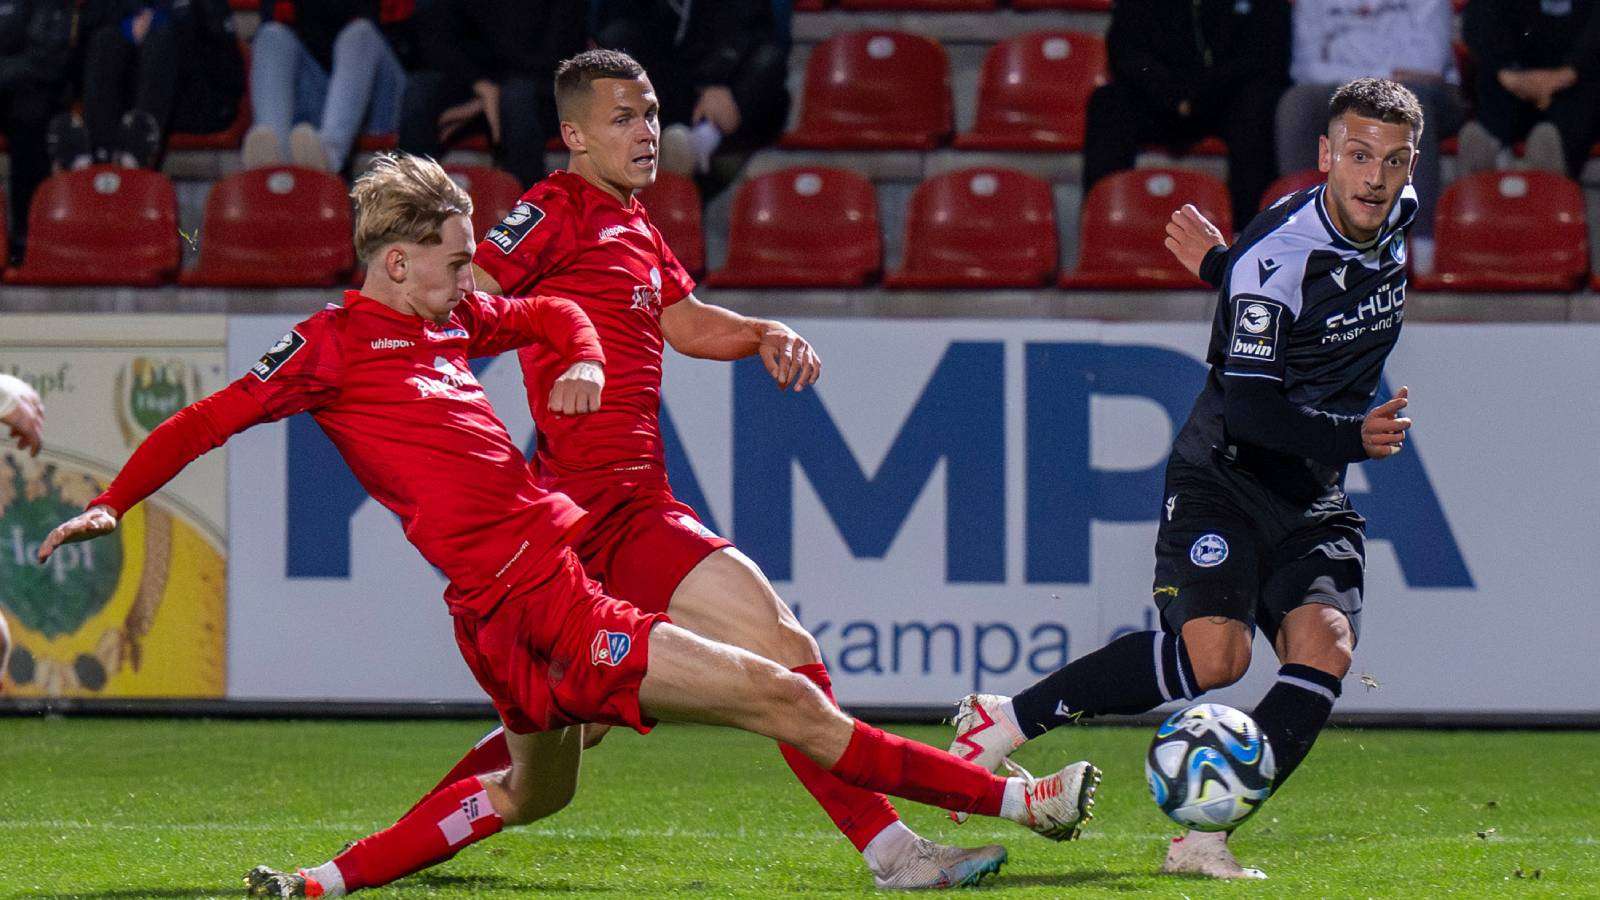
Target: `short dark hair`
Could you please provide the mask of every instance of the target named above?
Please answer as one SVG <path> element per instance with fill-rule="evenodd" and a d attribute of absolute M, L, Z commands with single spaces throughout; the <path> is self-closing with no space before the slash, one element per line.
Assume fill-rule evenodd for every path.
<path fill-rule="evenodd" d="M 1424 125 L 1424 115 L 1418 99 L 1409 89 L 1392 80 L 1368 77 L 1363 77 L 1348 82 L 1338 87 L 1331 97 L 1329 108 L 1329 124 L 1347 112 L 1393 124 L 1409 124 L 1414 137 L 1421 135 Z"/>
<path fill-rule="evenodd" d="M 600 79 L 637 79 L 645 75 L 644 67 L 627 53 L 618 50 L 592 49 L 580 53 L 559 63 L 556 69 L 554 90 L 558 115 L 562 120 L 570 120 L 573 102 L 586 99 L 590 83 Z"/>

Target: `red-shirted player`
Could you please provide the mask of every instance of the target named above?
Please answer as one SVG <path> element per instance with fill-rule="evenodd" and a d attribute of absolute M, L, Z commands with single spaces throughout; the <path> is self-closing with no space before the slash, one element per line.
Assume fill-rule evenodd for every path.
<path fill-rule="evenodd" d="M 154 430 L 89 510 L 54 529 L 39 548 L 41 562 L 61 544 L 110 533 L 126 510 L 158 489 L 192 460 L 250 426 L 309 411 L 371 495 L 399 517 L 408 540 L 450 581 L 445 595 L 463 657 L 502 715 L 512 759 L 507 771 L 463 778 L 427 799 L 390 828 L 366 838 L 322 866 L 289 874 L 258 866 L 246 879 L 252 895 L 333 897 L 387 882 L 448 858 L 475 840 L 559 809 L 574 786 L 582 736 L 572 726 L 587 722 L 628 725 L 644 733 L 661 718 L 735 726 L 786 742 L 846 783 L 952 809 L 1009 818 L 1057 840 L 1074 836 L 1084 823 L 1098 773 L 1085 762 L 1038 781 L 1026 776 L 1005 779 L 932 747 L 889 735 L 841 714 L 811 682 L 745 650 L 707 640 L 604 593 L 587 576 L 567 543 L 581 526 L 584 512 L 564 495 L 540 487 L 473 377 L 467 361 L 535 342 L 548 346 L 564 370 L 543 401 L 563 415 L 582 414 L 598 406 L 603 354 L 582 310 L 568 300 L 498 298 L 474 292 L 470 200 L 432 160 L 382 156 L 356 184 L 356 244 L 369 269 L 364 287 L 291 329 L 237 382 L 181 411 Z"/>
<path fill-rule="evenodd" d="M 608 360 L 605 407 L 590 415 L 570 418 L 550 409 L 543 396 L 561 371 L 559 356 L 540 346 L 518 351 L 538 436 L 536 466 L 544 486 L 564 492 L 591 513 L 591 522 L 575 546 L 585 568 L 609 593 L 650 612 L 669 612 L 676 624 L 702 635 L 750 650 L 807 677 L 831 697 L 831 684 L 819 651 L 755 563 L 703 526 L 692 509 L 675 498 L 668 484 L 659 419 L 663 344 L 691 357 L 730 361 L 759 353 L 780 388 L 804 389 L 820 375 L 821 363 L 807 342 L 780 322 L 749 318 L 695 299 L 692 282 L 633 193 L 656 180 L 657 98 L 643 68 L 627 54 L 597 49 L 561 63 L 554 81 L 563 137 L 571 153 L 570 171 L 559 171 L 530 189 L 504 221 L 488 230 L 474 257 L 479 283 L 494 293 L 555 295 L 578 301 L 595 325 Z M 937 845 L 915 836 L 885 798 L 843 784 L 792 748 L 783 747 L 786 762 L 867 862 L 879 888 L 924 888 L 949 883 L 950 874 L 992 868 L 1005 858 L 999 846 L 968 849 Z M 438 785 L 506 766 L 505 742 L 492 733 L 467 754 Z M 602 729 L 586 731 L 591 746 Z"/>

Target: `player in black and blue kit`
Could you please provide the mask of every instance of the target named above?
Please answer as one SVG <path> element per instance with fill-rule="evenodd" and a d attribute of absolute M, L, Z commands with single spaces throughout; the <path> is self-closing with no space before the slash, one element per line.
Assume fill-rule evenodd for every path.
<path fill-rule="evenodd" d="M 1015 696 L 972 695 L 958 705 L 953 753 L 993 767 L 1025 741 L 1081 716 L 1140 713 L 1172 700 L 1193 698 L 1241 679 L 1250 665 L 1253 632 L 1260 627 L 1281 660 L 1277 682 L 1251 714 L 1268 738 L 1277 762 L 1276 789 L 1304 758 L 1327 720 L 1351 662 L 1363 606 L 1364 522 L 1342 489 L 1347 464 L 1401 453 L 1410 420 L 1401 416 L 1408 391 L 1369 411 L 1405 315 L 1406 237 L 1418 204 L 1409 182 L 1424 121 L 1416 96 L 1392 80 L 1357 79 L 1334 92 L 1318 160 L 1326 183 L 1285 196 L 1255 218 L 1232 247 L 1189 205 L 1174 214 L 1166 246 L 1192 270 L 1220 289 L 1208 354 L 1209 376 L 1169 455 L 1157 543 L 1153 598 L 1161 613 L 1163 630 L 1128 634 L 1062 668 Z M 1226 833 L 1193 833 L 1173 840 L 1163 870 L 1226 877 L 1265 877 L 1239 865 L 1226 845 Z"/>

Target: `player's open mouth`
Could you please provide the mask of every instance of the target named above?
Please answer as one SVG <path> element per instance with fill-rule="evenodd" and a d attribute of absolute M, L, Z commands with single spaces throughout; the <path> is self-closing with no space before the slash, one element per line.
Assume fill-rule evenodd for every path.
<path fill-rule="evenodd" d="M 646 167 L 654 165 L 656 158 L 655 153 L 647 153 L 634 157 L 631 161 L 637 166 Z"/>
<path fill-rule="evenodd" d="M 1382 208 L 1385 201 L 1381 199 L 1375 199 L 1358 196 L 1355 199 L 1361 204 L 1370 209 L 1377 210 Z"/>

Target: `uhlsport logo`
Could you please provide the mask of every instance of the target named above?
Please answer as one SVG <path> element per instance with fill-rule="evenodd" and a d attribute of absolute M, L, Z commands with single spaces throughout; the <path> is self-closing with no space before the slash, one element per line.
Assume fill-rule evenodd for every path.
<path fill-rule="evenodd" d="M 1214 567 L 1226 560 L 1229 552 L 1228 544 L 1222 536 L 1214 533 L 1208 533 L 1199 537 L 1191 547 L 1190 556 L 1191 562 L 1197 566 L 1207 568 Z"/>
<path fill-rule="evenodd" d="M 591 647 L 591 662 L 595 665 L 618 666 L 624 661 L 631 649 L 631 638 L 625 633 L 600 630 L 596 634 Z"/>

